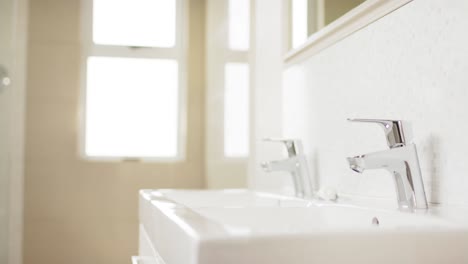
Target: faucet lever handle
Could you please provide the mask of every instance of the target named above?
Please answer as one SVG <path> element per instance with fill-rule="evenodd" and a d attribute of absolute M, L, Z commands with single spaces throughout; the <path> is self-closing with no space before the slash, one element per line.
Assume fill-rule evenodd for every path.
<path fill-rule="evenodd" d="M 303 153 L 303 149 L 301 140 L 297 139 L 293 139 L 273 138 L 264 138 L 263 141 L 268 142 L 276 142 L 283 143 L 285 146 L 287 150 L 288 154 L 289 157 L 293 157 Z"/>
<path fill-rule="evenodd" d="M 373 119 L 359 119 L 349 118 L 348 121 L 355 122 L 370 123 L 374 123 L 380 125 L 383 129 L 386 137 L 387 143 L 390 148 L 394 148 L 404 146 L 411 141 L 410 129 L 409 128 L 409 123 L 401 120 L 395 120 Z"/>

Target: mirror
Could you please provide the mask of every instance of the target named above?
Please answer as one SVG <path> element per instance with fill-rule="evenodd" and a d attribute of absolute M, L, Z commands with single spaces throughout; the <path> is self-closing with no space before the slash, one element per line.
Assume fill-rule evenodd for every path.
<path fill-rule="evenodd" d="M 285 65 L 289 65 L 297 63 L 312 56 L 317 53 L 352 34 L 412 1 L 413 0 L 284 0 L 286 4 L 284 10 L 284 29 L 286 33 L 284 40 L 285 53 L 284 60 Z"/>
<path fill-rule="evenodd" d="M 295 49 L 304 44 L 311 35 L 319 31 L 367 0 L 289 0 L 290 2 L 289 14 L 290 20 L 290 48 Z"/>

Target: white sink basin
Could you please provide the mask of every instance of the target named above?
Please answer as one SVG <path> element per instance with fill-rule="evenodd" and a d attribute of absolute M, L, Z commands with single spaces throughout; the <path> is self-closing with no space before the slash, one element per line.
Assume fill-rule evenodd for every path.
<path fill-rule="evenodd" d="M 451 217 L 451 211 L 434 209 L 424 214 L 401 213 L 395 210 L 374 209 L 357 205 L 350 202 L 334 204 L 330 203 L 311 202 L 282 196 L 238 190 L 224 191 L 177 191 L 163 190 L 159 191 L 143 190 L 140 194 L 140 221 L 144 234 L 161 257 L 168 264 L 254 264 L 264 263 L 268 264 L 357 263 L 412 263 L 468 263 L 468 221 L 465 221 L 466 211 L 460 209 L 454 214 L 458 219 Z"/>
<path fill-rule="evenodd" d="M 368 210 L 357 208 L 330 205 L 320 206 L 314 206 L 307 208 L 296 207 L 282 208 L 199 208 L 193 210 L 203 217 L 217 223 L 221 223 L 226 231 L 233 235 L 244 234 L 248 235 L 253 234 L 271 235 L 284 234 L 296 234 L 326 232 L 354 232 L 358 231 L 381 232 L 387 231 L 394 232 L 400 230 L 408 230 L 413 231 L 430 228 L 434 230 L 447 228 L 450 229 L 457 227 L 449 222 L 435 218 L 420 216 L 414 216 L 407 214 L 400 215 L 393 213 Z"/>

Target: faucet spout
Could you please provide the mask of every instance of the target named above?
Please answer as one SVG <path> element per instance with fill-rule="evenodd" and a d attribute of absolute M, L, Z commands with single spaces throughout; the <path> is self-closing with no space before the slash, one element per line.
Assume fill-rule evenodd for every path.
<path fill-rule="evenodd" d="M 299 165 L 297 158 L 293 157 L 294 158 L 288 158 L 284 160 L 279 160 L 261 163 L 261 166 L 263 170 L 267 172 L 278 171 L 294 172 Z"/>
<path fill-rule="evenodd" d="M 284 171 L 289 173 L 292 177 L 294 188 L 297 196 L 301 198 L 313 198 L 314 196 L 313 190 L 307 166 L 306 160 L 304 156 L 300 155 L 301 156 L 296 156 L 282 160 L 273 161 L 265 162 L 261 164 L 262 169 L 267 172 Z"/>
<path fill-rule="evenodd" d="M 364 156 L 357 156 L 353 157 L 348 157 L 347 160 L 349 164 L 349 167 L 354 171 L 358 173 L 363 173 L 365 169 L 365 164 L 364 166 L 365 161 L 364 160 Z"/>
<path fill-rule="evenodd" d="M 302 144 L 300 140 L 296 139 L 281 139 L 269 138 L 264 141 L 271 142 L 279 142 L 284 144 L 288 153 L 288 158 L 281 160 L 266 162 L 260 164 L 261 168 L 266 172 L 283 171 L 288 172 L 292 177 L 296 196 L 302 198 L 314 198 L 314 190 L 308 169 L 306 157 L 303 153 Z"/>
<path fill-rule="evenodd" d="M 402 147 L 393 148 L 388 150 L 347 158 L 347 160 L 351 169 L 356 172 L 361 173 L 368 169 L 384 169 L 390 172 L 394 179 L 396 189 L 399 208 L 405 211 L 412 211 L 415 209 L 427 209 L 427 203 L 416 147 L 413 143 Z"/>

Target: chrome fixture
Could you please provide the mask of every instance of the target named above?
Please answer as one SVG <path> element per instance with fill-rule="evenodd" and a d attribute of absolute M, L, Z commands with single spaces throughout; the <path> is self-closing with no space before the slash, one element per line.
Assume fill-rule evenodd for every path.
<path fill-rule="evenodd" d="M 0 66 L 0 92 L 5 88 L 9 86 L 11 84 L 11 80 L 8 75 L 8 73 L 5 67 L 1 65 Z"/>
<path fill-rule="evenodd" d="M 416 148 L 415 144 L 410 142 L 410 137 L 408 134 L 407 124 L 399 120 L 352 119 L 348 119 L 349 121 L 356 122 L 375 123 L 379 125 L 384 129 L 388 145 L 390 149 L 358 156 L 347 158 L 350 168 L 354 171 L 360 173 L 367 169 L 386 169 L 392 174 L 395 182 L 399 209 L 405 211 L 414 211 L 414 209 L 427 209 L 428 207 Z"/>
<path fill-rule="evenodd" d="M 313 198 L 314 196 L 313 188 L 308 169 L 306 158 L 303 152 L 302 144 L 300 140 L 296 139 L 280 139 L 268 138 L 264 141 L 271 142 L 276 142 L 283 143 L 287 149 L 288 155 L 287 159 L 275 161 L 267 162 L 261 164 L 262 169 L 267 172 L 280 171 L 285 171 L 290 173 L 292 177 L 296 196 L 303 198 Z"/>

